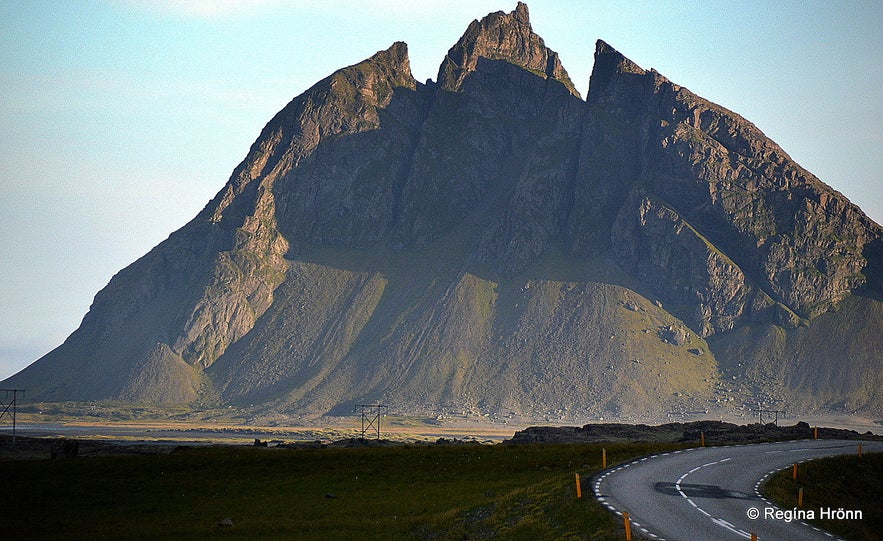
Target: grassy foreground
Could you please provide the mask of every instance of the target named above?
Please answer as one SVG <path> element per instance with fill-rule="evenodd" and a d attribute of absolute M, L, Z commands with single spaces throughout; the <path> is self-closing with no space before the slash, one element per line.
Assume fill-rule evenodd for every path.
<path fill-rule="evenodd" d="M 811 461 L 798 465 L 798 478 L 794 481 L 792 468 L 780 471 L 770 478 L 764 488 L 764 493 L 783 509 L 792 509 L 798 507 L 798 493 L 801 486 L 804 490 L 804 509 L 813 510 L 817 519 L 808 522 L 844 538 L 859 541 L 883 539 L 883 453 L 872 453 L 860 457 L 856 455 L 832 457 Z M 821 508 L 852 510 L 862 510 L 862 520 L 823 520 L 819 518 Z"/>
<path fill-rule="evenodd" d="M 557 539 L 621 540 L 622 524 L 592 498 L 588 480 L 601 466 L 601 445 L 509 445 L 408 445 L 389 447 L 345 449 L 299 449 L 232 447 L 185 448 L 169 454 L 0 462 L 0 521 L 3 539 L 269 539 L 332 540 Z M 656 444 L 606 444 L 609 464 L 683 446 Z M 583 478 L 583 499 L 575 499 L 574 472 Z"/>

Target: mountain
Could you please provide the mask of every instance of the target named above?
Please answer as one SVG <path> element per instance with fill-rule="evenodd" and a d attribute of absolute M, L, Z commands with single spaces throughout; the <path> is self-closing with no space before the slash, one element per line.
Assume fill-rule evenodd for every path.
<path fill-rule="evenodd" d="M 599 40 L 586 100 L 581 98 L 556 53 L 532 30 L 525 3 L 510 13 L 497 12 L 473 23 L 445 56 L 435 82 L 419 83 L 411 75 L 406 44 L 400 42 L 355 65 L 337 71 L 291 101 L 267 124 L 225 186 L 194 219 L 116 276 L 97 294 L 81 325 L 63 344 L 5 382 L 42 401 L 121 401 L 239 407 L 302 418 L 346 413 L 357 403 L 383 402 L 400 412 L 550 419 L 598 416 L 653 416 L 696 411 L 744 411 L 756 407 L 883 414 L 883 230 L 856 206 L 801 167 L 749 121 L 636 64 Z"/>

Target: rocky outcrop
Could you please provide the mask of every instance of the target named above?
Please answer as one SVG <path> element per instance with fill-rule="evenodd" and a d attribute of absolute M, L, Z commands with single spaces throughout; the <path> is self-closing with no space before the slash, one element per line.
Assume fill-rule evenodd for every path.
<path fill-rule="evenodd" d="M 561 63 L 558 54 L 545 46 L 543 39 L 533 32 L 530 24 L 528 6 L 522 2 L 518 2 L 516 9 L 508 14 L 501 12 L 491 13 L 480 21 L 473 21 L 459 41 L 449 51 L 439 70 L 438 82 L 442 89 L 455 91 L 461 88 L 464 80 L 469 74 L 477 69 L 479 63 L 486 60 L 501 60 L 523 68 L 540 77 L 553 79 L 563 84 L 572 95 L 579 97 L 579 94 Z"/>
<path fill-rule="evenodd" d="M 853 377 L 873 370 L 883 318 L 883 231 L 854 205 L 799 166 L 750 122 L 635 64 L 603 41 L 598 41 L 587 99 L 583 102 L 557 56 L 532 29 L 526 4 L 509 13 L 497 12 L 473 22 L 443 60 L 437 82 L 418 83 L 411 75 L 406 44 L 400 43 L 330 75 L 293 100 L 268 123 L 228 182 L 196 218 L 112 279 L 97 296 L 82 324 L 61 346 L 6 382 L 41 400 L 114 400 L 237 405 L 304 415 L 340 414 L 357 402 L 381 400 L 412 412 L 559 420 L 581 415 L 681 414 L 731 403 L 737 393 L 755 393 L 744 400 L 800 399 L 803 408 L 832 407 L 879 411 L 883 408 L 873 377 Z"/>
<path fill-rule="evenodd" d="M 511 440 L 504 440 L 504 444 L 565 443 L 684 442 L 704 442 L 710 445 L 727 445 L 808 439 L 817 433 L 819 438 L 860 440 L 866 438 L 880 441 L 883 437 L 867 433 L 863 434 L 853 430 L 822 427 L 815 428 L 804 422 L 788 426 L 773 423 L 740 425 L 718 421 L 698 421 L 686 423 L 669 423 L 657 425 L 607 423 L 603 424 L 590 424 L 580 427 L 573 426 L 551 427 L 536 426 L 516 432 Z"/>
<path fill-rule="evenodd" d="M 665 305 L 678 314 L 701 335 L 705 336 L 731 329 L 740 321 L 769 306 L 772 302 L 763 292 L 752 287 L 741 269 L 669 206 L 649 196 L 631 198 L 624 206 L 611 229 L 612 249 L 622 265 L 663 297 Z"/>

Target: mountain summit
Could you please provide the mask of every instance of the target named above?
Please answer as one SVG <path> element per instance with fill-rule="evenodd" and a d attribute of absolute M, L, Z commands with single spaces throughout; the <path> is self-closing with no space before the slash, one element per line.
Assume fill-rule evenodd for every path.
<path fill-rule="evenodd" d="M 244 407 L 252 413 L 312 417 L 345 413 L 358 403 L 384 402 L 397 411 L 431 415 L 457 414 L 518 419 L 581 419 L 600 416 L 662 417 L 700 411 L 743 413 L 755 408 L 883 413 L 883 380 L 878 366 L 883 342 L 883 230 L 857 207 L 804 169 L 749 121 L 630 61 L 608 44 L 598 40 L 587 98 L 582 100 L 557 56 L 532 29 L 525 3 L 510 13 L 496 12 L 472 23 L 442 61 L 437 82 L 418 83 L 411 74 L 406 45 L 399 42 L 359 63 L 337 71 L 294 99 L 270 120 L 223 188 L 194 219 L 116 276 L 99 292 L 81 325 L 63 344 L 5 382 L 42 401 L 120 401 Z"/>
<path fill-rule="evenodd" d="M 522 67 L 542 77 L 560 81 L 573 95 L 580 97 L 578 93 L 561 63 L 557 53 L 547 48 L 542 38 L 533 32 L 530 24 L 528 6 L 520 1 L 515 10 L 508 14 L 501 12 L 492 13 L 480 21 L 473 21 L 456 45 L 450 49 L 439 70 L 438 81 L 441 87 L 453 91 L 458 90 L 469 73 L 475 71 L 480 61 L 487 60 L 502 60 Z"/>

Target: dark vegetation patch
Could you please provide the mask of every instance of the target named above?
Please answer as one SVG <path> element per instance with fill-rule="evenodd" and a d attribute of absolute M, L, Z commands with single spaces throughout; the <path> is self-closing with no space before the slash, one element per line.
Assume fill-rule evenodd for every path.
<path fill-rule="evenodd" d="M 532 427 L 516 432 L 512 439 L 503 443 L 580 443 L 635 442 L 697 443 L 704 437 L 706 445 L 718 445 L 797 440 L 814 438 L 814 428 L 802 421 L 790 426 L 778 426 L 773 423 L 740 425 L 719 421 L 698 421 L 686 423 L 670 423 L 659 425 L 609 423 L 601 424 L 588 424 L 581 427 Z M 817 436 L 821 439 L 883 440 L 883 436 L 875 435 L 870 432 L 862 434 L 853 430 L 819 427 Z"/>
<path fill-rule="evenodd" d="M 166 443 L 148 442 L 124 443 L 91 439 L 58 438 L 16 437 L 14 447 L 11 435 L 0 435 L 0 462 L 11 460 L 57 459 L 121 455 L 145 455 L 168 454 L 175 450 L 178 445 L 171 442 Z"/>
<path fill-rule="evenodd" d="M 798 493 L 802 486 L 804 491 L 803 509 L 814 511 L 815 520 L 808 521 L 821 528 L 847 539 L 858 541 L 883 539 L 883 503 L 883 453 L 874 453 L 861 456 L 855 455 L 824 458 L 799 464 L 797 479 L 793 479 L 792 468 L 787 468 L 772 476 L 763 488 L 763 492 L 782 509 L 793 509 L 798 507 Z M 847 519 L 821 520 L 821 508 L 848 511 L 862 510 L 862 520 Z"/>
<path fill-rule="evenodd" d="M 564 539 L 614 540 L 623 538 L 622 524 L 592 498 L 588 479 L 601 468 L 601 447 L 597 445 L 400 445 L 342 448 L 308 448 L 212 446 L 171 448 L 168 452 L 150 455 L 93 456 L 88 458 L 0 461 L 0 518 L 4 540 L 75 539 L 203 539 L 207 538 L 333 540 Z M 672 444 L 605 444 L 610 465 L 648 454 L 684 447 Z M 574 472 L 582 476 L 583 499 L 575 498 Z"/>

